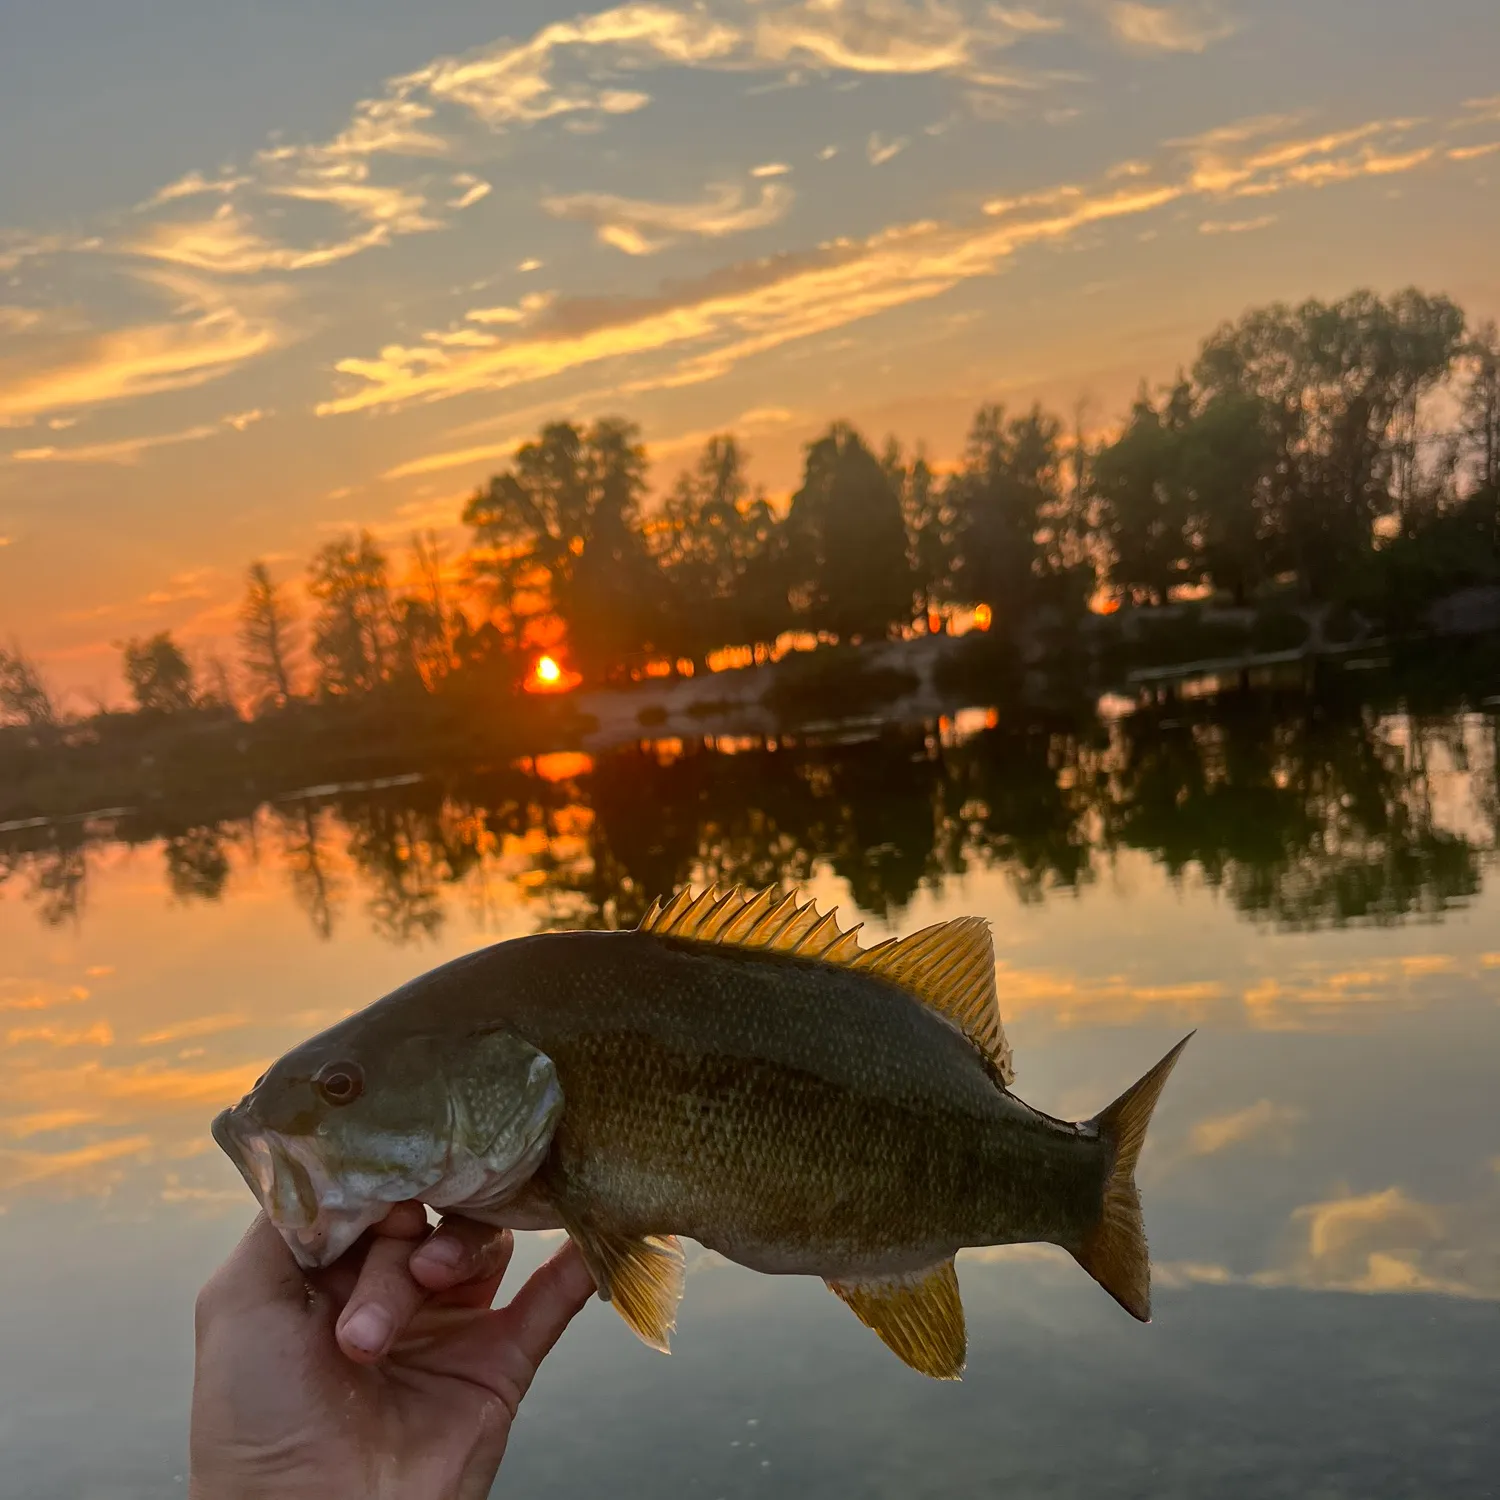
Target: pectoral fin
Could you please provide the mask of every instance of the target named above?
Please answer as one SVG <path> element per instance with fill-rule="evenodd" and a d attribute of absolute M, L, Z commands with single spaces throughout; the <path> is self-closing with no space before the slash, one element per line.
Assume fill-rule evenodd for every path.
<path fill-rule="evenodd" d="M 886 1345 L 913 1369 L 938 1379 L 960 1379 L 966 1360 L 966 1329 L 954 1262 L 952 1258 L 929 1269 L 899 1278 L 862 1282 L 827 1281 L 829 1286 Z"/>
<path fill-rule="evenodd" d="M 675 1326 L 676 1310 L 684 1291 L 685 1258 L 677 1236 L 626 1237 L 568 1224 L 568 1229 L 596 1283 L 601 1300 L 612 1302 L 624 1320 L 645 1343 L 665 1354 L 670 1352 L 669 1337 Z"/>

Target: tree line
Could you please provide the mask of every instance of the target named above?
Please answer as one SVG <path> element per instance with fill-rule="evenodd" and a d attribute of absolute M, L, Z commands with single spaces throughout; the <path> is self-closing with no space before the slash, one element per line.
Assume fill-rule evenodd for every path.
<path fill-rule="evenodd" d="M 1245 604 L 1271 598 L 1351 604 L 1391 624 L 1412 624 L 1435 598 L 1462 585 L 1500 581 L 1500 335 L 1492 322 L 1473 326 L 1450 298 L 1410 290 L 1257 308 L 1209 335 L 1191 367 L 1162 391 L 1142 389 L 1117 432 L 1096 439 L 1037 405 L 1015 414 L 993 404 L 978 410 L 959 461 L 944 471 L 892 440 L 879 450 L 843 421 L 808 444 L 799 488 L 780 506 L 752 481 L 744 448 L 732 434 L 716 436 L 655 504 L 648 495 L 646 451 L 635 426 L 621 419 L 550 423 L 467 501 L 460 516 L 470 539 L 462 558 L 447 559 L 432 535 L 414 537 L 402 578 L 386 548 L 367 530 L 329 540 L 309 563 L 303 608 L 261 561 L 249 566 L 240 618 L 240 692 L 257 714 L 307 698 L 339 699 L 381 691 L 515 688 L 538 649 L 552 649 L 591 682 L 623 678 L 654 662 L 699 669 L 719 651 L 762 660 L 790 633 L 849 643 L 938 628 L 957 610 L 985 603 L 999 631 L 1017 636 L 1039 619 L 1078 620 L 1093 602 L 1153 605 L 1192 596 Z M 168 632 L 123 643 L 124 674 L 137 708 L 167 713 L 235 697 L 224 672 L 204 674 Z M 0 718 L 40 725 L 57 712 L 34 666 L 16 649 L 0 653 Z"/>

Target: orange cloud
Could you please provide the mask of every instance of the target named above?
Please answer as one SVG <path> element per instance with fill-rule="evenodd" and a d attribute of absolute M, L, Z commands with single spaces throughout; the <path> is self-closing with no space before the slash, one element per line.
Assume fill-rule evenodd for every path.
<path fill-rule="evenodd" d="M 1188 1150 L 1191 1155 L 1212 1155 L 1257 1138 L 1268 1138 L 1282 1149 L 1288 1147 L 1295 1128 L 1305 1117 L 1305 1112 L 1295 1106 L 1279 1105 L 1268 1099 L 1263 1099 L 1245 1108 L 1205 1119 L 1196 1123 L 1189 1133 Z"/>
<path fill-rule="evenodd" d="M 102 1142 L 67 1152 L 51 1153 L 0 1149 L 0 1194 L 62 1178 L 81 1179 L 81 1187 L 99 1186 L 97 1168 L 140 1155 L 151 1146 L 151 1138 L 142 1134 Z"/>
<path fill-rule="evenodd" d="M 757 200 L 747 201 L 743 186 L 720 183 L 709 188 L 706 197 L 695 202 L 675 203 L 635 200 L 605 193 L 585 193 L 544 198 L 543 209 L 554 217 L 593 225 L 599 241 L 631 255 L 650 255 L 683 238 L 716 239 L 767 226 L 784 217 L 795 196 L 789 187 L 772 181 L 763 185 Z"/>
<path fill-rule="evenodd" d="M 1129 49 L 1145 52 L 1201 53 L 1214 43 L 1233 34 L 1237 27 L 1213 4 L 1200 2 L 1171 5 L 1153 5 L 1134 0 L 1119 0 L 1107 7 L 1106 18 L 1116 40 Z"/>
<path fill-rule="evenodd" d="M 226 429 L 242 432 L 265 416 L 258 409 L 225 416 L 219 424 L 203 424 L 169 433 L 68 447 L 47 446 L 15 450 L 10 456 L 11 461 L 30 464 L 54 463 L 135 465 L 146 454 L 160 448 L 199 441 L 223 435 Z"/>
<path fill-rule="evenodd" d="M 1200 233 L 1207 235 L 1234 234 L 1253 232 L 1273 225 L 1278 222 L 1278 215 L 1270 214 L 1247 220 L 1234 220 L 1230 221 L 1218 220 L 1205 221 L 1198 226 Z"/>
<path fill-rule="evenodd" d="M 921 74 L 962 70 L 971 65 L 982 42 L 961 11 L 938 2 L 919 7 L 890 0 L 883 4 L 830 3 L 826 0 L 804 0 L 762 13 L 756 23 L 753 46 L 757 57 L 776 63 L 796 62 L 845 71 L 884 74 Z"/>
<path fill-rule="evenodd" d="M 99 1117 L 96 1112 L 80 1109 L 56 1109 L 36 1112 L 9 1118 L 0 1118 L 0 1131 L 16 1139 L 24 1139 L 33 1135 L 49 1133 L 95 1122 Z"/>
<path fill-rule="evenodd" d="M 42 327 L 15 341 L 15 352 L 0 356 L 0 420 L 33 418 L 53 412 L 131 399 L 204 384 L 278 346 L 283 336 L 268 312 L 274 295 L 264 289 L 243 301 L 232 300 L 210 283 L 159 272 L 143 279 L 146 283 L 176 300 L 178 316 L 171 321 L 139 324 L 101 332 L 78 328 L 55 314 Z"/>
<path fill-rule="evenodd" d="M 136 1040 L 139 1045 L 155 1045 L 209 1036 L 240 1028 L 247 1024 L 247 1018 L 240 1013 L 222 1013 L 198 1017 L 141 1035 Z"/>
<path fill-rule="evenodd" d="M 1393 153 L 1381 143 L 1401 138 L 1418 122 L 1391 119 L 1310 137 L 1265 140 L 1287 129 L 1286 116 L 1237 123 L 1192 139 L 1170 143 L 1161 166 L 1141 174 L 1133 161 L 1128 179 L 1109 173 L 1091 186 L 1067 184 L 985 204 L 986 221 L 962 225 L 925 221 L 894 226 L 862 241 L 838 240 L 807 254 L 787 255 L 732 268 L 654 298 L 542 303 L 470 313 L 470 322 L 512 327 L 511 337 L 470 342 L 434 338 L 416 346 L 389 345 L 372 358 L 345 358 L 335 366 L 348 382 L 344 391 L 317 406 L 319 414 L 337 414 L 535 383 L 600 362 L 674 355 L 668 367 L 616 380 L 619 388 L 635 393 L 711 380 L 757 354 L 905 305 L 936 297 L 965 281 L 992 274 L 1008 258 L 1029 246 L 1065 241 L 1100 223 L 1143 216 L 1190 197 L 1263 196 L 1330 182 L 1413 170 L 1433 158 L 1435 147 Z M 703 350 L 684 359 L 676 352 L 691 344 Z"/>
<path fill-rule="evenodd" d="M 16 1027 L 6 1034 L 6 1044 L 13 1047 L 31 1043 L 42 1043 L 56 1047 L 93 1046 L 107 1047 L 112 1045 L 114 1040 L 113 1030 L 107 1022 L 99 1021 L 87 1027 L 70 1029 L 52 1026 Z"/>

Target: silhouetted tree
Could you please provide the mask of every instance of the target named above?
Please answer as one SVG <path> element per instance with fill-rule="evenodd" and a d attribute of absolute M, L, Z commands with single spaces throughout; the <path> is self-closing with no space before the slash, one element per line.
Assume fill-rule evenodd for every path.
<path fill-rule="evenodd" d="M 442 546 L 435 532 L 414 533 L 411 543 L 412 575 L 408 587 L 394 600 L 393 615 L 399 653 L 404 666 L 431 691 L 452 671 L 455 661 L 455 642 L 461 628 L 468 626 L 462 611 L 452 599 L 444 577 L 445 562 Z"/>
<path fill-rule="evenodd" d="M 762 493 L 750 490 L 742 451 L 731 434 L 710 438 L 694 466 L 681 474 L 658 515 L 648 527 L 648 540 L 666 586 L 666 606 L 671 616 L 665 642 L 671 654 L 701 662 L 714 650 L 733 645 L 771 644 L 789 622 L 784 580 L 778 561 L 775 514 Z"/>
<path fill-rule="evenodd" d="M 957 556 L 952 587 L 965 602 L 989 604 L 1004 628 L 1015 629 L 1038 603 L 1042 576 L 1050 570 L 1042 540 L 1061 520 L 1065 505 L 1060 444 L 1061 424 L 1039 407 L 1008 421 L 1002 406 L 988 405 L 978 410 L 970 429 L 961 465 L 951 477 L 944 495 L 954 517 Z"/>
<path fill-rule="evenodd" d="M 948 490 L 939 483 L 920 449 L 908 463 L 894 437 L 888 444 L 882 463 L 888 480 L 898 496 L 907 536 L 907 553 L 918 615 L 932 615 L 951 600 L 956 541 L 956 518 Z"/>
<path fill-rule="evenodd" d="M 295 643 L 296 613 L 282 586 L 273 581 L 264 562 L 257 560 L 248 569 L 246 591 L 240 610 L 241 660 L 249 682 L 253 710 L 286 705 L 293 695 L 293 654 Z"/>
<path fill-rule="evenodd" d="M 1329 597 L 1343 575 L 1372 549 L 1375 521 L 1391 515 L 1403 529 L 1414 490 L 1412 447 L 1420 402 L 1449 373 L 1463 334 L 1463 314 L 1448 298 L 1406 290 L 1385 301 L 1363 290 L 1330 305 L 1310 300 L 1294 310 L 1280 303 L 1250 312 L 1236 324 L 1223 326 L 1205 342 L 1193 374 L 1204 395 L 1233 394 L 1259 398 L 1269 418 L 1277 452 L 1267 506 L 1273 533 L 1282 543 L 1276 565 L 1295 568 L 1305 592 L 1314 597 Z"/>
<path fill-rule="evenodd" d="M 365 530 L 329 541 L 315 556 L 309 570 L 308 591 L 320 606 L 313 623 L 313 651 L 319 665 L 321 690 L 331 697 L 371 691 L 389 676 L 394 666 L 395 648 L 387 556 L 371 534 Z"/>
<path fill-rule="evenodd" d="M 1500 549 L 1500 333 L 1492 320 L 1476 330 L 1468 346 L 1470 376 L 1464 397 L 1460 430 L 1466 443 L 1476 498 L 1488 514 L 1493 547 Z"/>
<path fill-rule="evenodd" d="M 26 655 L 18 643 L 12 643 L 11 648 L 0 647 L 0 724 L 18 724 L 34 730 L 55 728 L 58 722 L 58 713 L 54 699 L 34 661 Z"/>
<path fill-rule="evenodd" d="M 1178 433 L 1178 473 L 1186 495 L 1188 531 L 1194 556 L 1186 571 L 1198 572 L 1242 604 L 1269 576 L 1263 542 L 1268 523 L 1270 473 L 1275 461 L 1274 437 L 1261 402 L 1255 397 L 1231 392 L 1212 395 Z"/>
<path fill-rule="evenodd" d="M 123 668 L 126 681 L 139 710 L 149 712 L 179 712 L 193 708 L 198 700 L 194 671 L 186 657 L 167 631 L 163 631 L 144 639 L 131 639 L 123 646 Z"/>
<path fill-rule="evenodd" d="M 644 487 L 645 455 L 634 425 L 608 418 L 584 432 L 569 422 L 548 424 L 538 439 L 519 448 L 512 465 L 469 501 L 462 518 L 474 531 L 473 571 L 487 581 L 508 633 L 517 645 L 550 643 L 550 635 L 561 624 L 580 669 L 602 675 L 624 660 L 651 652 L 663 630 L 660 588 L 643 536 L 639 508 Z"/>
<path fill-rule="evenodd" d="M 1190 499 L 1182 476 L 1182 438 L 1191 417 L 1191 391 L 1186 381 L 1179 380 L 1159 409 L 1144 389 L 1138 396 L 1126 428 L 1117 439 L 1094 457 L 1093 484 L 1099 508 L 1101 537 L 1111 553 L 1111 575 L 1115 584 L 1136 600 L 1156 604 L 1165 603 L 1174 587 L 1197 581 L 1189 539 Z"/>
<path fill-rule="evenodd" d="M 832 632 L 844 641 L 854 637 L 880 639 L 911 620 L 915 584 L 907 556 L 907 539 L 900 501 L 880 462 L 851 427 L 840 422 L 808 447 L 802 484 L 792 499 L 786 522 L 788 571 L 799 622 L 807 629 Z"/>

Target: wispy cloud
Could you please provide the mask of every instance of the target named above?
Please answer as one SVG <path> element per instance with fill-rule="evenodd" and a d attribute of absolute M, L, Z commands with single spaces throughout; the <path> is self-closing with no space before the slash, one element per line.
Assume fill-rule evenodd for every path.
<path fill-rule="evenodd" d="M 1025 8 L 991 7 L 974 15 L 938 0 L 808 0 L 736 10 L 737 19 L 696 6 L 678 8 L 646 1 L 546 25 L 524 41 L 504 39 L 461 56 L 444 56 L 387 81 L 383 95 L 356 103 L 345 125 L 327 140 L 267 147 L 242 168 L 190 173 L 153 194 L 139 209 L 146 222 L 119 243 L 129 253 L 220 274 L 307 271 L 331 265 L 406 235 L 431 232 L 488 194 L 490 185 L 470 172 L 448 177 L 449 196 L 436 197 L 430 175 L 432 163 L 454 155 L 476 127 L 490 133 L 529 129 L 550 121 L 588 128 L 647 107 L 652 96 L 636 84 L 654 69 L 696 67 L 748 72 L 807 67 L 852 74 L 952 74 L 991 89 L 1032 88 L 1046 78 L 1013 68 L 997 73 L 984 59 L 1028 37 L 1061 29 L 1062 21 Z M 267 228 L 264 206 L 275 199 L 334 209 L 341 217 L 338 231 L 301 238 Z M 158 211 L 207 196 L 222 199 L 213 211 L 186 219 L 153 217 Z"/>
<path fill-rule="evenodd" d="M 992 274 L 1002 262 L 1029 246 L 1063 241 L 1110 221 L 1140 218 L 1183 200 L 1259 197 L 1418 168 L 1432 157 L 1431 147 L 1400 147 L 1415 122 L 1382 121 L 1321 135 L 1287 136 L 1283 121 L 1240 122 L 1205 136 L 1168 144 L 1158 161 L 1124 175 L 1107 173 L 1090 185 L 1068 184 L 986 203 L 984 219 L 967 225 L 927 221 L 897 225 L 865 239 L 836 241 L 812 252 L 760 260 L 673 287 L 657 297 L 565 300 L 474 313 L 470 320 L 487 328 L 509 325 L 506 337 L 471 347 L 433 340 L 415 346 L 389 345 L 373 358 L 346 358 L 336 366 L 349 385 L 317 410 L 331 414 L 524 385 L 603 361 L 632 360 L 635 365 L 619 377 L 623 391 L 656 389 L 714 379 L 747 358 L 898 306 L 928 300 L 967 280 Z M 678 354 L 667 369 L 654 369 L 641 361 L 670 351 Z M 688 344 L 699 352 L 679 357 Z"/>
<path fill-rule="evenodd" d="M 134 465 L 146 454 L 157 449 L 200 441 L 222 435 L 227 430 L 242 432 L 264 417 L 264 413 L 256 409 L 227 415 L 217 424 L 202 424 L 168 433 L 69 447 L 45 446 L 17 450 L 10 455 L 11 461 L 20 463 L 105 464 Z"/>
<path fill-rule="evenodd" d="M 114 1033 L 107 1022 L 99 1021 L 87 1026 L 70 1028 L 50 1025 L 23 1026 L 10 1029 L 6 1035 L 7 1046 L 16 1047 L 31 1044 L 41 1044 L 63 1048 L 81 1046 L 110 1047 L 114 1042 Z"/>
<path fill-rule="evenodd" d="M 321 238 L 299 247 L 272 240 L 256 229 L 250 215 L 236 203 L 225 202 L 207 219 L 157 222 L 121 245 L 126 253 L 222 275 L 251 275 L 267 271 L 297 272 L 329 266 L 391 241 L 396 235 L 436 229 L 442 226 L 424 212 L 426 200 L 404 189 L 376 189 L 355 179 L 341 182 L 307 180 L 271 190 L 283 195 L 330 203 L 353 210 L 364 225 L 354 233 L 331 239 Z"/>
<path fill-rule="evenodd" d="M 284 336 L 272 313 L 278 300 L 275 288 L 259 288 L 234 298 L 211 282 L 176 273 L 156 272 L 142 276 L 144 284 L 173 300 L 175 318 L 97 331 L 59 313 L 15 340 L 0 358 L 0 420 L 21 419 L 201 385 L 278 346 Z"/>
<path fill-rule="evenodd" d="M 908 139 L 902 136 L 888 141 L 876 132 L 871 134 L 867 142 L 866 153 L 870 165 L 879 166 L 892 159 L 902 151 L 908 143 Z"/>
<path fill-rule="evenodd" d="M 247 1018 L 239 1013 L 219 1013 L 194 1018 L 142 1034 L 136 1039 L 139 1045 L 157 1045 L 218 1035 L 228 1031 L 241 1028 L 247 1024 Z"/>
<path fill-rule="evenodd" d="M 1213 1155 L 1253 1140 L 1266 1140 L 1283 1149 L 1289 1146 L 1294 1132 L 1304 1117 L 1304 1111 L 1294 1106 L 1280 1105 L 1268 1099 L 1262 1099 L 1247 1107 L 1199 1121 L 1190 1130 L 1188 1151 L 1195 1156 Z"/>
<path fill-rule="evenodd" d="M 0 1118 L 0 1132 L 14 1139 L 25 1139 L 36 1135 L 69 1129 L 99 1120 L 97 1112 L 83 1109 L 71 1108 L 65 1109 L 45 1110 L 8 1118 Z"/>
<path fill-rule="evenodd" d="M 648 95 L 597 79 L 598 68 L 587 60 L 590 54 L 603 55 L 624 66 L 700 63 L 731 58 L 744 42 L 741 30 L 700 10 L 678 10 L 652 3 L 639 3 L 546 26 L 526 42 L 501 41 L 459 58 L 441 58 L 389 84 L 390 102 L 420 109 L 430 107 L 417 102 L 423 99 L 458 104 L 491 127 L 501 129 L 529 125 L 566 115 L 630 113 L 649 102 Z"/>
<path fill-rule="evenodd" d="M 776 63 L 795 63 L 858 73 L 917 74 L 960 70 L 974 63 L 980 39 L 962 11 L 934 0 L 920 6 L 904 4 L 898 0 L 805 0 L 761 13 L 754 29 L 754 52 L 759 58 Z"/>
<path fill-rule="evenodd" d="M 470 173 L 458 173 L 451 180 L 453 186 L 459 190 L 458 197 L 448 200 L 447 207 L 459 210 L 469 207 L 489 195 L 492 190 L 492 185 Z"/>
<path fill-rule="evenodd" d="M 1252 218 L 1237 220 L 1207 220 L 1198 225 L 1199 232 L 1206 235 L 1238 234 L 1252 232 L 1270 227 L 1278 221 L 1278 216 L 1273 213 Z"/>
<path fill-rule="evenodd" d="M 713 184 L 698 201 L 678 203 L 637 200 L 604 193 L 586 193 L 546 198 L 542 206 L 554 217 L 593 225 L 599 241 L 631 255 L 650 255 L 683 238 L 716 239 L 767 226 L 783 218 L 794 198 L 791 188 L 779 182 L 765 182 L 754 199 L 738 184 Z"/>
<path fill-rule="evenodd" d="M 1234 22 L 1212 3 L 1165 5 L 1146 4 L 1138 0 L 1117 0 L 1107 6 L 1107 21 L 1115 39 L 1128 48 L 1142 52 L 1201 53 L 1214 43 L 1229 36 L 1237 29 Z"/>
<path fill-rule="evenodd" d="M 69 1180 L 82 1191 L 97 1190 L 117 1179 L 118 1173 L 111 1173 L 101 1180 L 99 1174 L 100 1168 L 143 1154 L 152 1144 L 148 1135 L 134 1135 L 105 1141 L 70 1151 L 54 1153 L 16 1150 L 0 1150 L 0 1193 L 7 1193 L 60 1179 Z"/>

